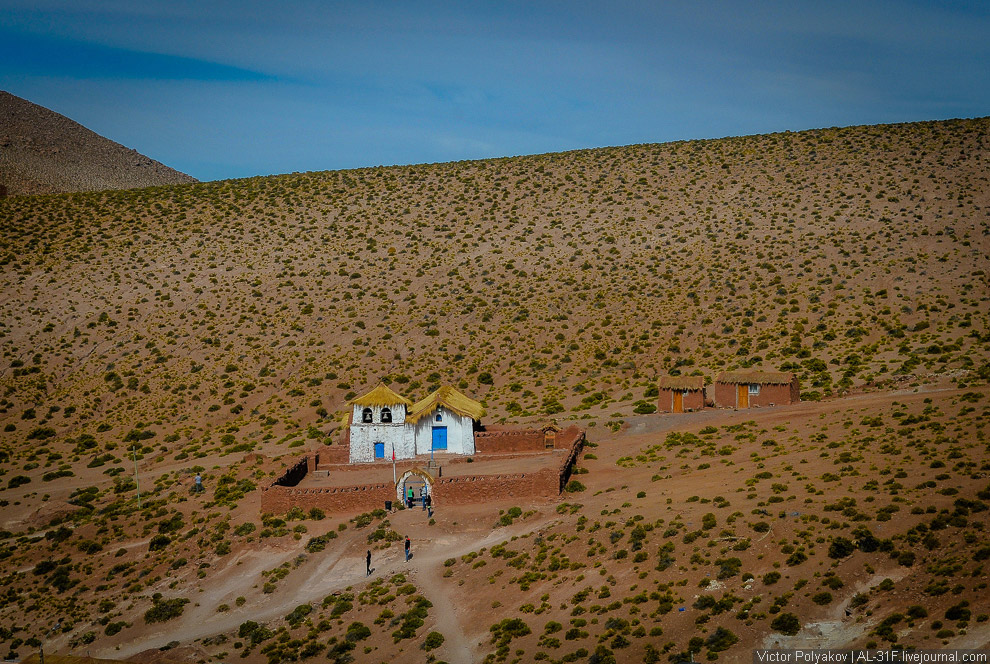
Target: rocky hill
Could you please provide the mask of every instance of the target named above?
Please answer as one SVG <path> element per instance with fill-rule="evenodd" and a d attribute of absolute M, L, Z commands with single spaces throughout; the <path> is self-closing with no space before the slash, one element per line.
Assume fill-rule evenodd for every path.
<path fill-rule="evenodd" d="M 66 117 L 4 91 L 0 91 L 0 188 L 8 196 L 35 194 L 134 188 L 195 182 L 193 178 L 99 135 Z"/>

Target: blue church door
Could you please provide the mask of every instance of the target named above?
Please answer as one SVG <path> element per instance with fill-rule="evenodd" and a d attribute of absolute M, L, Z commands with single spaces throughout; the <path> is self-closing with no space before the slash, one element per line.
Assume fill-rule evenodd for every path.
<path fill-rule="evenodd" d="M 385 455 L 384 443 L 379 442 L 374 444 L 374 459 L 383 459 Z"/>
<path fill-rule="evenodd" d="M 447 427 L 434 427 L 432 430 L 432 450 L 447 450 Z"/>

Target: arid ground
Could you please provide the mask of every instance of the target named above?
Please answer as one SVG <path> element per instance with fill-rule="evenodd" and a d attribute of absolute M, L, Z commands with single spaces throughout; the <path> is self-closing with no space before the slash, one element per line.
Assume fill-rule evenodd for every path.
<path fill-rule="evenodd" d="M 990 462 L 986 434 L 990 370 L 988 118 L 624 147 L 486 161 L 302 174 L 109 192 L 0 199 L 0 386 L 0 653 L 25 657 L 37 650 L 143 661 L 587 661 L 750 660 L 752 648 L 774 644 L 985 647 L 989 641 L 986 578 Z M 421 512 L 259 515 L 259 488 L 303 452 L 339 443 L 348 400 L 381 380 L 414 399 L 447 382 L 484 403 L 491 423 L 573 422 L 587 428 L 591 443 L 561 500 L 530 505 L 520 500 L 438 511 L 432 526 Z M 663 416 L 654 413 L 657 377 L 670 373 L 705 375 L 742 367 L 796 372 L 801 380 L 801 405 Z M 408 534 L 415 543 L 408 565 L 397 540 Z M 375 573 L 364 577 L 364 554 L 371 547 Z M 208 491 L 190 492 L 197 471 Z"/>

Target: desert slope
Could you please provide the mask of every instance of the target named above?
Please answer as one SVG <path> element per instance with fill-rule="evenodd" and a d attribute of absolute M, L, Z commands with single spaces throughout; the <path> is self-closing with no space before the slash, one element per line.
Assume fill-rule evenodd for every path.
<path fill-rule="evenodd" d="M 66 117 L 4 91 L 0 91 L 0 186 L 4 186 L 7 195 L 16 195 L 133 188 L 194 182 L 193 178 L 101 136 Z"/>
<path fill-rule="evenodd" d="M 420 398 L 445 381 L 484 401 L 492 419 L 569 415 L 615 423 L 645 402 L 658 375 L 671 372 L 715 374 L 737 367 L 794 370 L 807 400 L 949 373 L 965 382 L 988 370 L 988 351 L 988 119 L 842 129 L 599 150 L 475 162 L 287 175 L 157 189 L 2 201 L 0 205 L 0 304 L 3 310 L 0 418 L 17 448 L 31 436 L 92 434 L 102 442 L 118 441 L 135 427 L 178 438 L 166 444 L 167 454 L 200 454 L 219 445 L 217 430 L 236 428 L 236 446 L 268 448 L 301 432 L 320 439 L 348 399 L 384 378 L 405 396 Z"/>
<path fill-rule="evenodd" d="M 985 647 L 990 640 L 986 586 L 990 345 L 988 118 L 635 146 L 474 162 L 302 174 L 147 189 L 10 198 L 0 201 L 0 556 L 0 647 L 23 657 L 60 621 L 45 650 L 162 661 L 356 661 L 533 661 L 747 661 L 759 644 Z M 415 400 L 445 381 L 484 401 L 490 421 L 568 420 L 588 427 L 590 442 L 563 503 L 516 500 L 455 509 L 439 506 L 435 524 L 414 510 L 388 515 L 259 514 L 259 488 L 302 452 L 337 442 L 346 400 L 380 380 Z M 797 406 L 665 416 L 650 414 L 658 375 L 717 372 L 740 367 L 795 371 L 805 399 Z M 412 564 L 406 565 L 395 542 L 408 533 L 416 542 Z M 363 575 L 367 548 L 374 549 L 375 576 Z M 208 491 L 188 490 L 198 471 Z"/>

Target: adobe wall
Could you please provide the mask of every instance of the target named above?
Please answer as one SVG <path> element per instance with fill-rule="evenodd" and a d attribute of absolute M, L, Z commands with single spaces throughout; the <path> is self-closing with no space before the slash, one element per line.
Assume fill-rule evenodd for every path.
<path fill-rule="evenodd" d="M 585 438 L 585 431 L 575 426 L 571 426 L 557 434 L 557 441 L 561 443 L 562 447 L 565 445 L 569 446 L 569 450 L 562 460 L 557 469 L 557 477 L 558 481 L 557 494 L 561 493 L 569 479 L 571 472 L 575 463 L 584 446 Z"/>
<path fill-rule="evenodd" d="M 705 407 L 704 394 L 704 390 L 689 390 L 683 398 L 683 407 L 685 411 L 692 410 L 700 410 Z M 669 388 L 660 388 L 658 399 L 658 412 L 663 412 L 668 413 L 673 412 L 673 390 Z"/>
<path fill-rule="evenodd" d="M 291 487 L 297 485 L 306 475 L 312 462 L 311 455 L 306 455 L 294 465 L 286 469 L 282 475 L 273 481 L 273 485 Z"/>
<path fill-rule="evenodd" d="M 555 449 L 571 449 L 577 446 L 577 453 L 583 447 L 585 436 L 584 430 L 574 425 L 572 425 L 556 433 L 554 444 Z"/>
<path fill-rule="evenodd" d="M 383 508 L 386 500 L 395 501 L 395 487 L 390 483 L 339 487 L 313 488 L 299 488 L 274 485 L 262 488 L 261 513 L 283 514 L 295 507 L 308 511 L 315 507 L 329 514 L 340 513 L 366 512 L 378 508 Z"/>
<path fill-rule="evenodd" d="M 540 452 L 560 457 L 558 464 L 534 472 L 469 475 L 436 479 L 433 483 L 433 496 L 437 506 L 466 504 L 504 500 L 508 498 L 556 498 L 560 494 L 583 447 L 585 436 L 584 431 L 575 425 L 554 434 L 554 452 L 546 451 L 543 431 L 494 432 L 488 437 L 493 443 L 509 441 L 509 445 L 492 446 L 498 448 L 534 446 L 538 438 Z M 329 513 L 356 513 L 384 507 L 385 501 L 395 501 L 395 486 L 390 482 L 338 487 L 295 487 L 309 470 L 326 469 L 328 450 L 308 454 L 269 485 L 262 488 L 261 512 L 283 515 L 295 506 L 307 511 L 315 507 Z M 345 463 L 330 472 L 361 471 L 362 467 Z M 346 460 L 347 456 L 331 446 L 330 453 Z M 517 451 L 507 456 L 525 456 Z"/>
<path fill-rule="evenodd" d="M 537 472 L 452 477 L 440 479 L 434 482 L 433 491 L 436 506 L 458 505 L 505 500 L 507 498 L 557 497 L 560 490 L 559 470 L 552 468 L 545 468 Z"/>
<path fill-rule="evenodd" d="M 760 395 L 750 395 L 749 398 L 750 407 L 768 407 L 772 405 L 784 405 L 799 401 L 799 395 L 793 395 L 797 382 L 796 380 L 789 384 L 776 384 L 760 385 Z"/>
<path fill-rule="evenodd" d="M 711 390 L 712 398 L 716 407 L 721 408 L 736 408 L 737 385 L 725 383 L 714 383 Z"/>
<path fill-rule="evenodd" d="M 349 448 L 339 444 L 329 446 L 322 449 L 315 455 L 315 465 L 309 469 L 312 471 L 319 468 L 323 468 L 328 465 L 337 464 L 349 464 Z"/>
<path fill-rule="evenodd" d="M 352 423 L 353 413 L 349 411 L 345 424 L 337 430 L 340 432 L 340 440 L 338 444 L 349 448 L 350 444 L 350 427 Z"/>
<path fill-rule="evenodd" d="M 494 454 L 530 451 L 529 452 L 543 451 L 545 447 L 544 433 L 539 430 L 505 430 L 501 431 L 483 431 L 475 432 L 475 446 L 477 454 Z"/>
<path fill-rule="evenodd" d="M 772 405 L 783 405 L 799 402 L 799 390 L 797 378 L 788 384 L 765 384 L 760 386 L 760 395 L 749 394 L 749 407 L 768 407 Z M 737 408 L 737 392 L 738 386 L 734 384 L 714 383 L 712 392 L 715 405 L 720 408 Z"/>
<path fill-rule="evenodd" d="M 530 452 L 540 452 L 546 450 L 546 435 L 542 430 L 534 429 L 519 430 L 503 429 L 490 430 L 475 432 L 475 439 L 476 451 L 479 455 L 486 454 L 506 454 Z M 571 447 L 579 438 L 583 439 L 583 430 L 574 425 L 553 434 L 553 449 L 566 449 Z"/>

